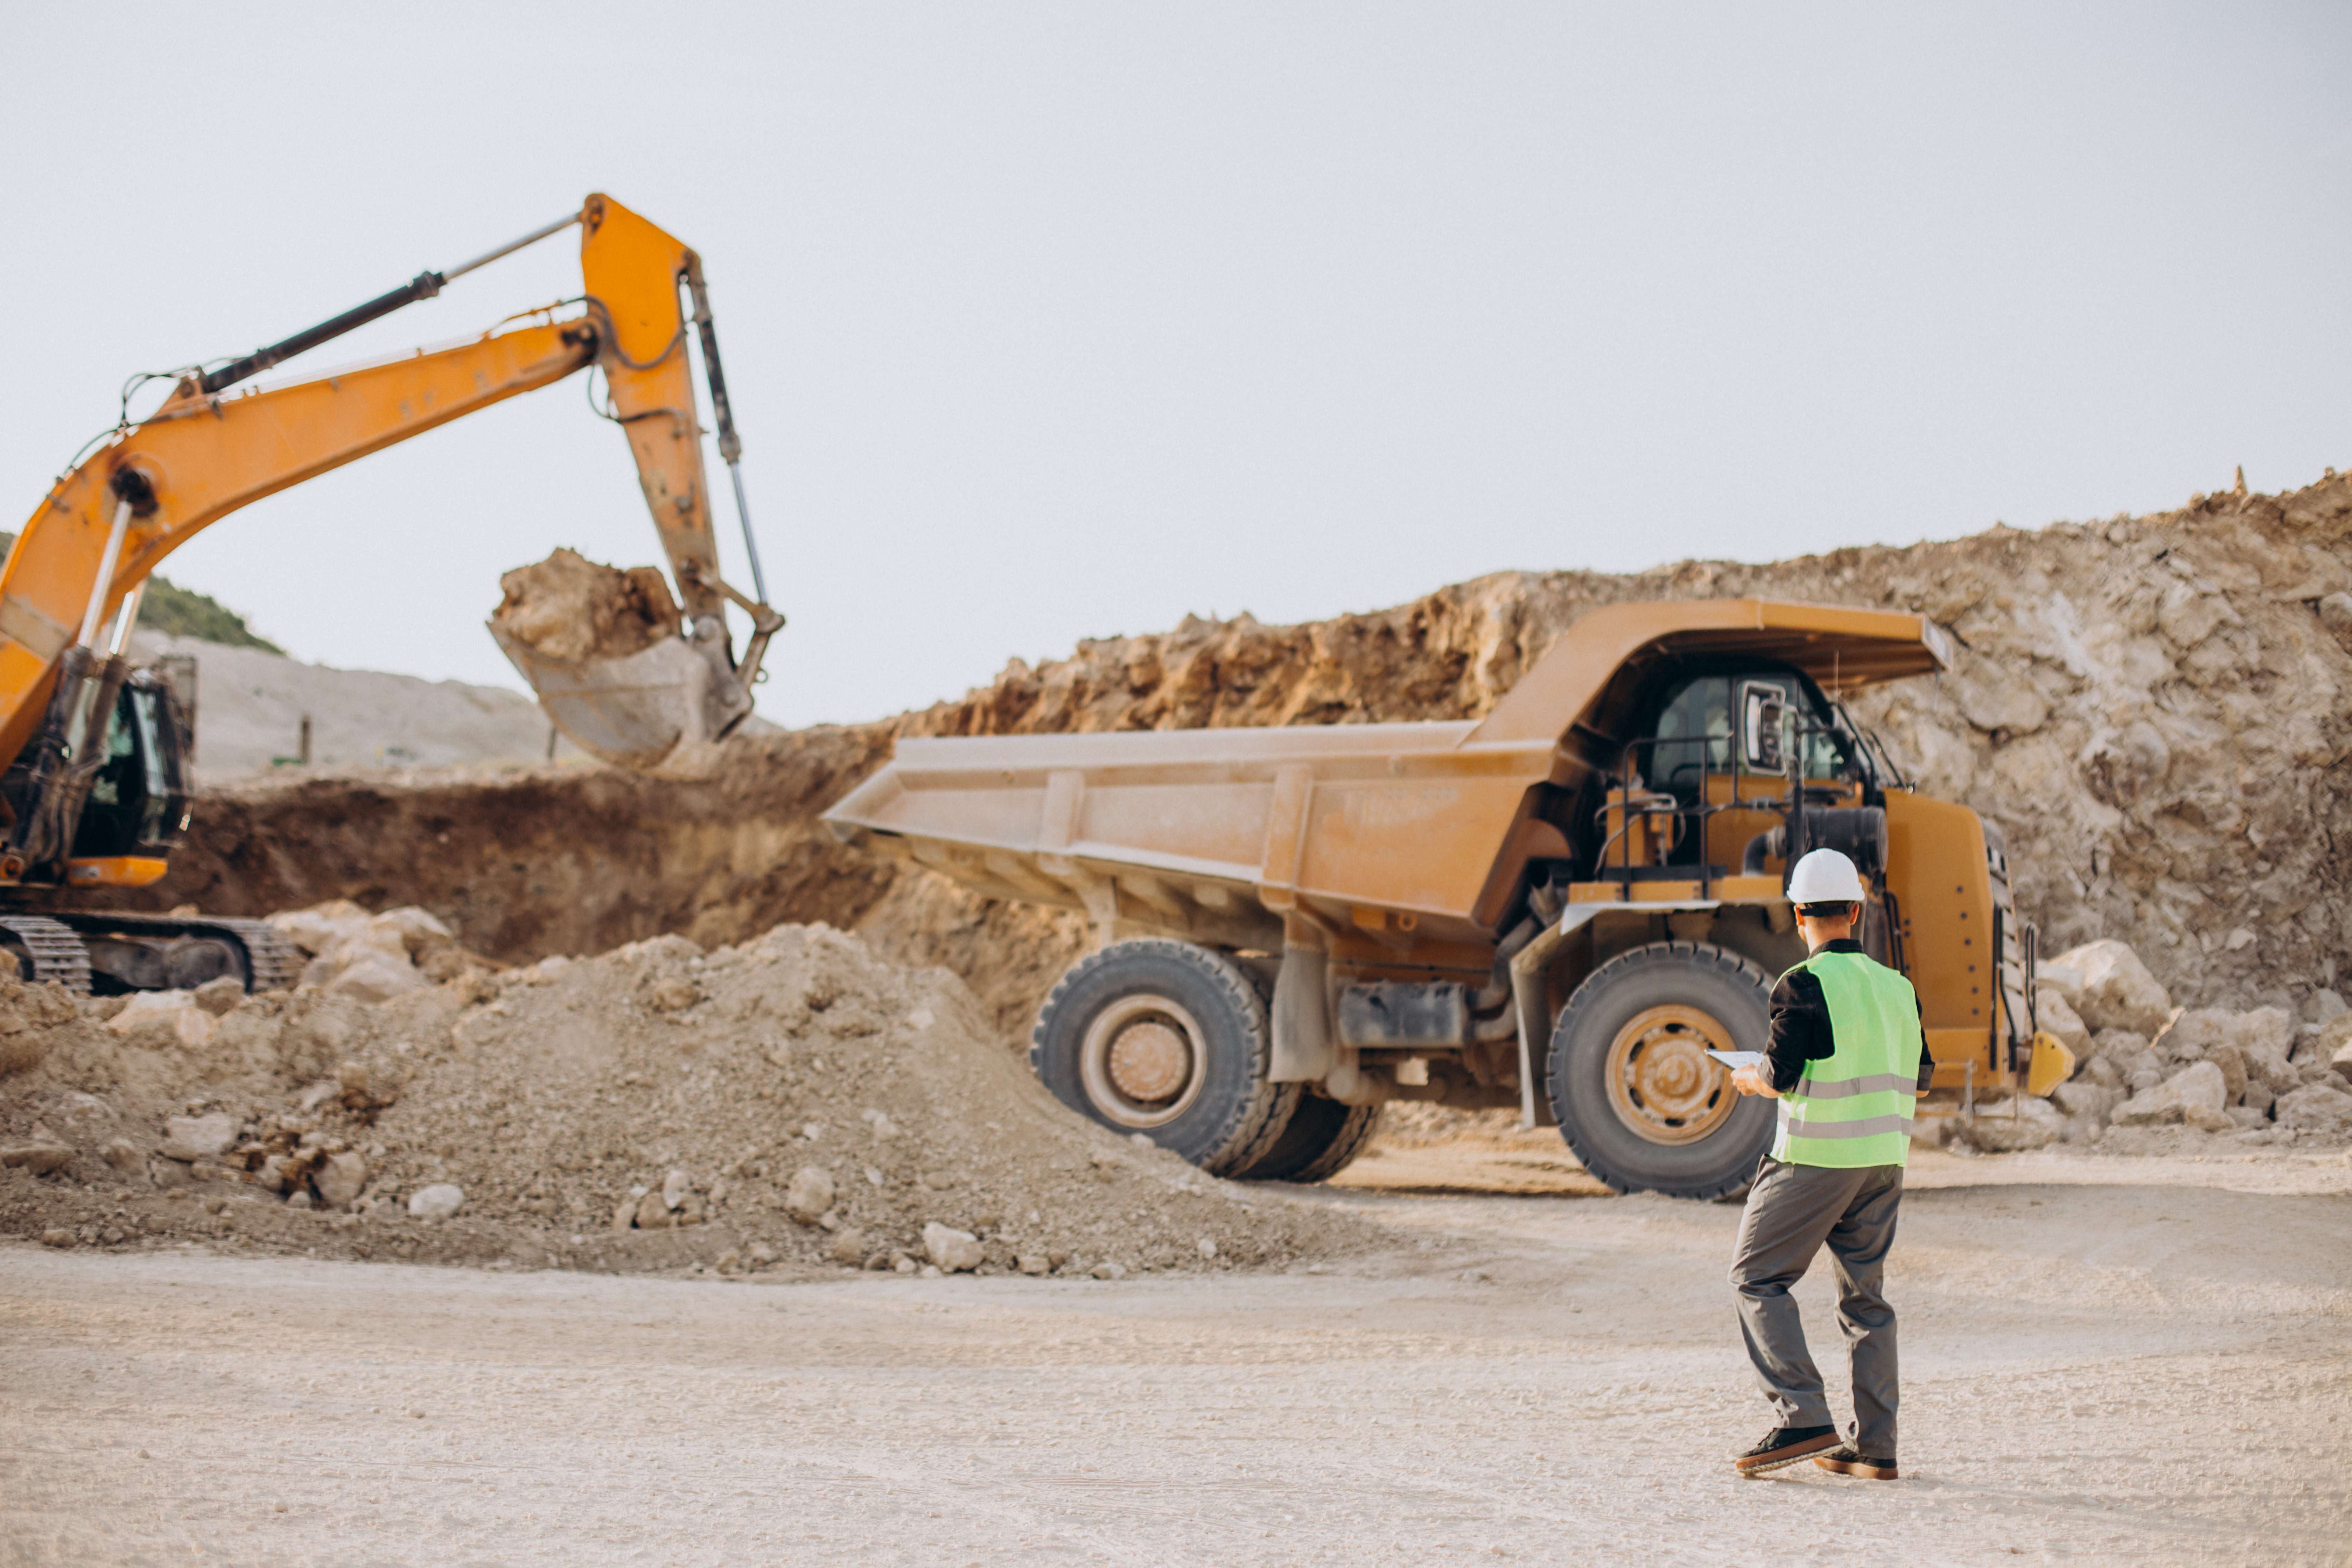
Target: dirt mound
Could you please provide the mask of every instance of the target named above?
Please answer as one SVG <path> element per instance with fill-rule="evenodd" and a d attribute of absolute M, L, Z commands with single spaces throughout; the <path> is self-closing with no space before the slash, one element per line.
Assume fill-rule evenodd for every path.
<path fill-rule="evenodd" d="M 63 1245 L 226 1236 L 325 1254 L 606 1268 L 967 1268 L 1097 1274 L 1270 1265 L 1368 1246 L 1372 1230 L 1329 1207 L 1213 1180 L 1163 1152 L 1118 1139 L 1061 1108 L 1006 1054 L 971 994 L 950 973 L 894 967 L 850 934 L 797 925 L 711 953 L 674 934 L 602 955 L 491 973 L 471 966 L 440 984 L 394 985 L 382 1003 L 317 986 L 247 998 L 234 989 L 79 1003 L 57 989 L 1 982 L 0 1152 L 0 1229 Z M 310 934 L 344 963 L 398 963 L 398 939 L 354 960 L 346 911 L 330 911 Z M 422 943 L 428 964 L 452 949 Z"/>
<path fill-rule="evenodd" d="M 504 596 L 491 616 L 492 626 L 549 658 L 572 664 L 636 654 L 677 632 L 680 614 L 659 569 L 648 565 L 620 570 L 591 562 L 568 548 L 559 548 L 542 562 L 507 572 L 499 579 Z"/>
<path fill-rule="evenodd" d="M 2162 516 L 2015 530 L 1901 549 L 1871 547 L 1765 565 L 1698 561 L 1622 577 L 1579 572 L 1496 574 L 1386 611 L 1293 627 L 1192 619 L 1170 633 L 1087 642 L 1064 661 L 1013 664 L 988 688 L 889 722 L 732 741 L 714 776 L 688 784 L 597 774 L 418 774 L 404 780 L 257 785 L 206 794 L 171 877 L 144 898 L 250 914 L 336 897 L 428 907 L 475 950 L 519 961 L 680 931 L 707 944 L 739 942 L 782 920 L 852 926 L 899 962 L 946 963 L 970 979 L 1016 1038 L 1051 980 L 1087 941 L 1080 918 L 981 900 L 925 872 L 879 864 L 835 846 L 814 816 L 879 763 L 895 736 L 1464 718 L 1483 714 L 1580 615 L 1597 605 L 1634 599 L 1755 595 L 1920 610 L 1952 631 L 1958 664 L 1950 675 L 1894 686 L 1856 704 L 1929 790 L 1972 804 L 2007 833 L 2020 900 L 2053 952 L 2097 936 L 2127 939 L 2184 1005 L 2294 1005 L 2352 969 L 2352 872 L 2333 847 L 2352 816 L 2352 736 L 2344 721 L 2352 671 L 2352 480 L 2333 477 L 2288 496 L 2218 495 Z"/>

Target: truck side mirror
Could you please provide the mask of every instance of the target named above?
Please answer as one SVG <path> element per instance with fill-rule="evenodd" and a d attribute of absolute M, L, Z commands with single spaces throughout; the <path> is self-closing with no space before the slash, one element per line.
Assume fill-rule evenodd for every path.
<path fill-rule="evenodd" d="M 1741 737 L 1744 767 L 1754 773 L 1784 774 L 1789 765 L 1783 742 L 1787 706 L 1782 688 L 1765 681 L 1744 682 L 1740 688 Z"/>

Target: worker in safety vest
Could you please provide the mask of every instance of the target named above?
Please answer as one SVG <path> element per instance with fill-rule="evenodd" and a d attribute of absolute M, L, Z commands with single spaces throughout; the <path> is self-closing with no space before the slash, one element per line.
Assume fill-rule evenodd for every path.
<path fill-rule="evenodd" d="M 1778 1130 L 1748 1193 L 1730 1274 L 1747 1350 L 1779 1425 L 1735 1462 L 1738 1473 L 1754 1476 L 1814 1457 L 1818 1467 L 1871 1479 L 1896 1479 L 1897 1363 L 1895 1313 L 1882 1291 L 1884 1263 L 1894 1238 L 1916 1100 L 1927 1092 L 1934 1066 L 1925 1050 L 1916 992 L 1906 976 L 1872 960 L 1852 935 L 1866 895 L 1856 868 L 1845 855 L 1824 847 L 1802 856 L 1791 871 L 1788 891 L 1811 956 L 1782 975 L 1772 994 L 1766 1061 L 1737 1071 L 1731 1080 L 1740 1093 L 1778 1099 Z M 1839 1284 L 1839 1321 L 1848 1344 L 1856 1424 L 1842 1445 L 1790 1291 L 1826 1241 Z"/>

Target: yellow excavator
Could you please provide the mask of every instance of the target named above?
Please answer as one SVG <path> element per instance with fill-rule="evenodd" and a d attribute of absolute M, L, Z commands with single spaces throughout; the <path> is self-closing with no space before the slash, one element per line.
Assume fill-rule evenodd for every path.
<path fill-rule="evenodd" d="M 652 646 L 618 659 L 553 660 L 492 627 L 556 725 L 587 752 L 626 767 L 654 765 L 683 742 L 722 737 L 749 715 L 765 647 L 783 619 L 770 608 L 742 490 L 740 454 L 700 260 L 693 249 L 607 196 L 592 194 L 577 212 L 446 271 L 435 271 L 247 356 L 167 374 L 173 390 L 151 415 L 121 421 L 77 457 L 22 529 L 0 574 L 0 946 L 24 978 L 106 993 L 191 986 L 232 974 L 254 991 L 292 984 L 300 954 L 261 921 L 93 911 L 59 907 L 58 889 L 142 887 L 159 879 L 189 819 L 188 724 L 167 677 L 125 657 L 143 584 L 163 560 L 194 533 L 250 502 L 497 403 L 593 368 L 606 384 L 602 410 L 626 436 L 675 584 L 679 621 Z M 579 297 L 509 317 L 476 340 L 263 388 L 245 384 L 282 363 L 440 290 L 473 269 L 577 226 L 583 287 Z M 721 579 L 688 337 L 694 327 L 754 582 L 749 595 Z M 730 601 L 749 616 L 751 628 L 739 658 L 723 613 Z"/>

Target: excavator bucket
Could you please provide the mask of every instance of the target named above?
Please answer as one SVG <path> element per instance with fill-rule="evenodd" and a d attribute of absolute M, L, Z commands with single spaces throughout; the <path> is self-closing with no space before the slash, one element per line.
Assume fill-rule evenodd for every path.
<path fill-rule="evenodd" d="M 733 730 L 753 709 L 746 686 L 757 658 L 740 671 L 730 663 L 724 627 L 715 616 L 697 620 L 698 637 L 679 635 L 680 615 L 659 570 L 647 566 L 617 571 L 561 548 L 546 560 L 502 576 L 503 597 L 488 627 L 558 729 L 583 750 L 614 765 L 643 772 L 658 767 L 680 744 L 717 740 Z"/>
<path fill-rule="evenodd" d="M 719 739 L 733 729 L 753 706 L 735 680 L 704 648 L 677 635 L 624 657 L 575 662 L 547 658 L 492 623 L 490 630 L 557 728 L 583 750 L 611 764 L 640 772 L 656 768 L 682 743 Z"/>

